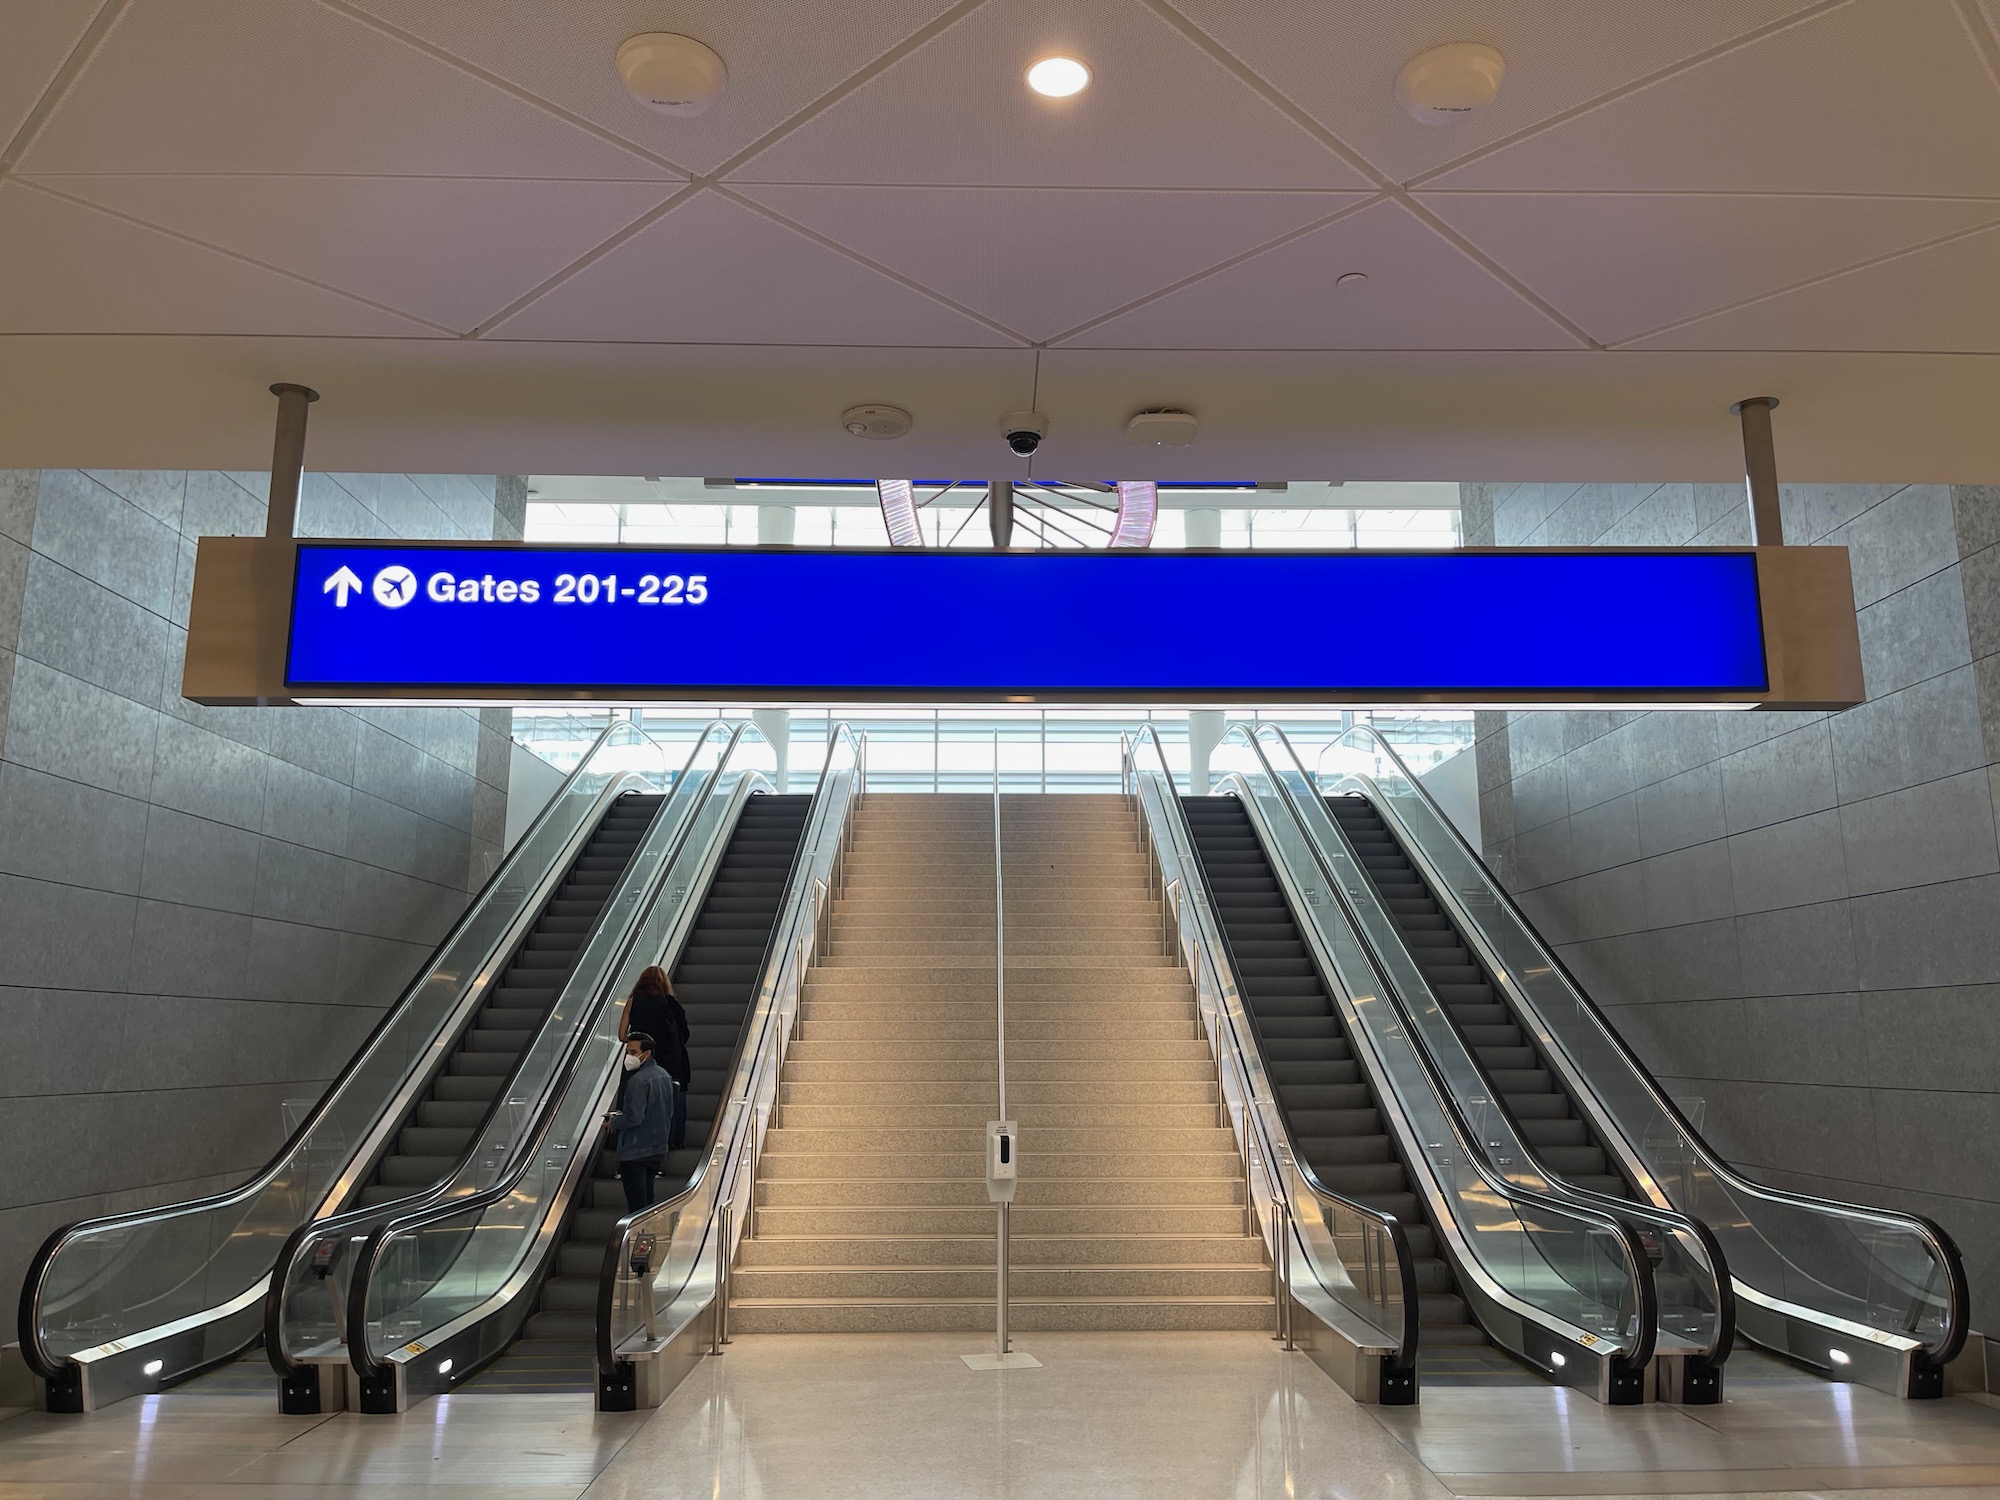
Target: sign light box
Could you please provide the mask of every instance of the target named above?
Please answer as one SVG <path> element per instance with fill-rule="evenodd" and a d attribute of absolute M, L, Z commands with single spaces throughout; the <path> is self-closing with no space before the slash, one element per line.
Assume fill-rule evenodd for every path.
<path fill-rule="evenodd" d="M 1837 549 L 1471 550 L 1444 552 L 990 552 L 541 546 L 497 543 L 269 542 L 211 538 L 237 549 L 207 568 L 211 594 L 235 586 L 263 602 L 232 617 L 283 637 L 263 645 L 259 699 L 583 700 L 837 702 L 1771 702 L 1800 656 L 1770 619 L 1773 570 L 1762 553 L 1812 553 L 1839 563 L 1832 593 L 1845 586 L 1846 555 Z M 199 567 L 188 692 L 209 702 L 252 701 L 243 691 L 217 691 L 227 644 Z"/>

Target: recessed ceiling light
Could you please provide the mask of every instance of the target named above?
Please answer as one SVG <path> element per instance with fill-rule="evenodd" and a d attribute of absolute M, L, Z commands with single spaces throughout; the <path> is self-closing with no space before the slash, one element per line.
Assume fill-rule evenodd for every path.
<path fill-rule="evenodd" d="M 1026 81 L 1032 90 L 1047 97 L 1060 98 L 1073 96 L 1088 87 L 1092 76 L 1089 67 L 1076 59 L 1058 56 L 1043 59 L 1033 64 L 1026 73 Z"/>
<path fill-rule="evenodd" d="M 1336 280 L 1336 286 L 1345 287 L 1352 289 L 1359 287 L 1369 281 L 1366 273 L 1355 271 L 1340 275 Z"/>

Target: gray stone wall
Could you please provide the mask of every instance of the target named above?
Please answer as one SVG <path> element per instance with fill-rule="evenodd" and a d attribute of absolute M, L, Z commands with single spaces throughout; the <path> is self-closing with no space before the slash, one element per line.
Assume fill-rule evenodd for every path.
<path fill-rule="evenodd" d="M 263 532 L 266 476 L 220 473 L 0 471 L 0 1142 L 0 1287 L 11 1298 L 36 1244 L 63 1221 L 219 1189 L 261 1165 L 282 1138 L 282 1102 L 315 1099 L 498 861 L 505 817 L 508 714 L 451 710 L 205 709 L 182 700 L 179 685 L 196 537 Z M 302 492 L 299 531 L 324 536 L 519 537 L 523 485 L 492 476 L 310 475 Z"/>
<path fill-rule="evenodd" d="M 2000 743 L 2000 489 L 1932 486 L 1794 486 L 1782 491 L 1787 539 L 1850 548 L 1868 700 L 1846 713 L 1483 713 L 1476 746 L 1488 860 L 1675 1096 L 1703 1101 L 1708 1137 L 1754 1177 L 1811 1192 L 1922 1211 L 1944 1223 L 1966 1252 L 1979 1327 L 2000 1323 L 2000 914 L 2000 846 L 1994 829 Z M 1741 486 L 1466 485 L 1467 541 L 1507 545 L 1736 544 L 1750 540 Z"/>

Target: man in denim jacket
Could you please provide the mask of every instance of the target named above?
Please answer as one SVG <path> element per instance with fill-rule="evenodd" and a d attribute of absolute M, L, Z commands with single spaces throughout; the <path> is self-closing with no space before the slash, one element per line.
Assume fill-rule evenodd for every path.
<path fill-rule="evenodd" d="M 619 1172 L 629 1212 L 635 1212 L 653 1203 L 655 1181 L 665 1164 L 673 1119 L 675 1083 L 654 1059 L 654 1038 L 642 1032 L 629 1033 L 623 1065 L 628 1074 L 622 1108 L 606 1116 L 607 1125 L 616 1132 Z"/>

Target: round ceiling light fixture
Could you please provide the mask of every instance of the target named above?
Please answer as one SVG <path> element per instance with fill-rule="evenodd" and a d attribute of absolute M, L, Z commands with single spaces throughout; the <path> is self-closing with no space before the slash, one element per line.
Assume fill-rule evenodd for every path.
<path fill-rule="evenodd" d="M 1066 56 L 1053 56 L 1036 61 L 1027 71 L 1026 80 L 1030 88 L 1037 93 L 1050 98 L 1064 98 L 1074 96 L 1088 87 L 1092 77 L 1090 69 L 1080 61 Z"/>
<path fill-rule="evenodd" d="M 1335 286 L 1354 290 L 1366 284 L 1369 278 L 1366 272 L 1352 271 L 1336 277 Z"/>
<path fill-rule="evenodd" d="M 616 66 L 624 85 L 637 101 L 661 113 L 678 117 L 694 117 L 706 111 L 725 90 L 728 74 L 723 59 L 706 44 L 681 34 L 645 33 L 628 38 L 617 50 Z"/>
<path fill-rule="evenodd" d="M 1482 44 L 1456 43 L 1429 49 L 1408 61 L 1396 77 L 1395 92 L 1399 103 L 1415 120 L 1428 125 L 1448 125 L 1494 102 L 1505 75 L 1505 59 L 1496 49 Z"/>

